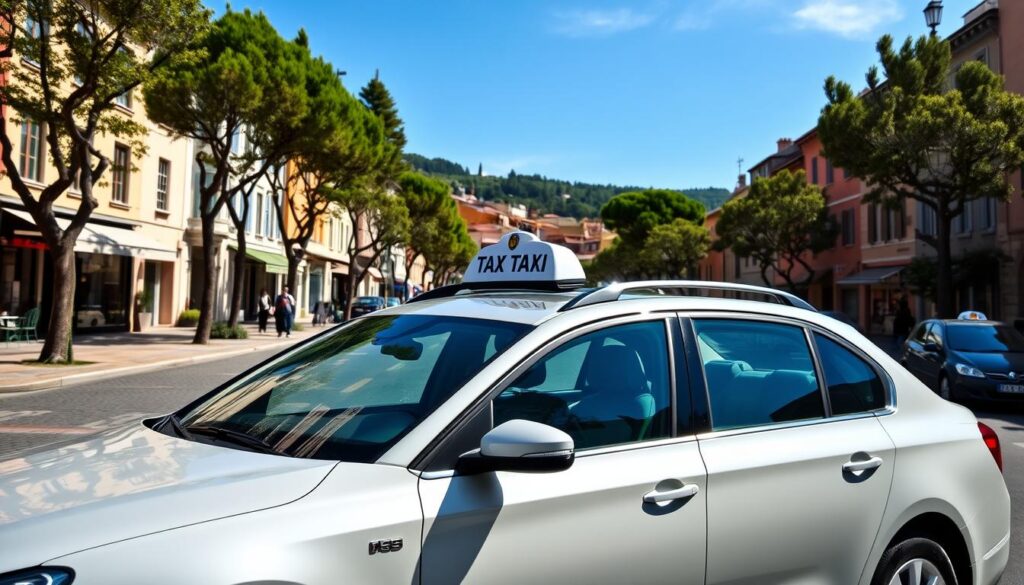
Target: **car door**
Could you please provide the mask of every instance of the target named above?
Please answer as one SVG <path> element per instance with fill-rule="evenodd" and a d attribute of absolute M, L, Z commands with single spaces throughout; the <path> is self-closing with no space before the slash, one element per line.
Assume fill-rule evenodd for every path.
<path fill-rule="evenodd" d="M 908 338 L 903 356 L 903 362 L 905 367 L 913 374 L 920 379 L 924 377 L 923 361 L 924 344 L 929 330 L 932 324 L 930 321 L 926 321 L 917 325 L 917 326 Z"/>
<path fill-rule="evenodd" d="M 922 348 L 921 357 L 921 372 L 920 379 L 933 390 L 938 388 L 940 374 L 943 368 L 945 351 L 945 326 L 937 321 L 932 323 L 925 337 L 925 343 Z"/>
<path fill-rule="evenodd" d="M 704 584 L 706 519 L 705 470 L 695 439 L 687 428 L 677 428 L 675 412 L 689 421 L 689 395 L 685 377 L 677 377 L 671 353 L 680 336 L 677 321 L 663 318 L 594 326 L 554 344 L 508 377 L 513 381 L 498 386 L 470 417 L 487 419 L 484 427 L 468 421 L 463 431 L 472 438 L 450 437 L 455 444 L 478 445 L 481 432 L 508 420 L 525 419 L 557 427 L 573 437 L 577 454 L 570 469 L 546 473 L 493 472 L 466 476 L 443 470 L 423 473 L 418 487 L 424 512 L 422 584 L 463 583 L 497 584 L 552 583 L 618 584 L 630 582 Z M 448 461 L 439 466 L 450 469 L 455 462 Z"/>
<path fill-rule="evenodd" d="M 848 345 L 820 332 L 812 334 L 800 324 L 724 317 L 693 319 L 689 345 L 707 390 L 711 429 L 697 436 L 708 472 L 708 585 L 823 583 L 838 585 L 858 583 L 881 521 L 893 474 L 894 447 L 874 415 L 885 411 L 887 388 L 877 369 Z M 821 368 L 814 354 L 822 354 Z"/>

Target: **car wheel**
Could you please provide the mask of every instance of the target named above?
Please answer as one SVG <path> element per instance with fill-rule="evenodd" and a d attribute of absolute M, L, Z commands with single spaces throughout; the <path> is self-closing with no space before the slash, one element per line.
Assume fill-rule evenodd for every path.
<path fill-rule="evenodd" d="M 939 384 L 939 395 L 944 399 L 948 401 L 953 401 L 952 388 L 950 384 L 949 379 L 947 376 L 944 375 L 940 377 Z"/>
<path fill-rule="evenodd" d="M 871 585 L 957 585 L 956 576 L 951 562 L 947 554 L 936 542 L 923 538 L 911 538 L 894 545 L 883 554 Z"/>

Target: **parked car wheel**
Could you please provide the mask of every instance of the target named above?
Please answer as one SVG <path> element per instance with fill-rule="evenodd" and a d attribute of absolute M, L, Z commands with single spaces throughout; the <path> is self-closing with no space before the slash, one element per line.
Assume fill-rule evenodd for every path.
<path fill-rule="evenodd" d="M 940 377 L 939 386 L 939 395 L 944 399 L 948 401 L 953 401 L 952 388 L 949 381 L 948 376 L 944 375 Z"/>
<path fill-rule="evenodd" d="M 942 547 L 933 541 L 925 538 L 911 538 L 894 545 L 883 554 L 871 585 L 953 585 L 957 583 L 953 567 L 949 557 Z"/>

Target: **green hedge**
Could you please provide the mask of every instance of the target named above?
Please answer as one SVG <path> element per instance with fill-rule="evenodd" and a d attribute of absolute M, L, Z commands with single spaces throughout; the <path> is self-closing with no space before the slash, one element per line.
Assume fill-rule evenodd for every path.
<path fill-rule="evenodd" d="M 237 325 L 232 328 L 225 322 L 215 322 L 211 329 L 210 337 L 214 339 L 247 339 L 248 335 L 247 331 L 244 327 Z"/>
<path fill-rule="evenodd" d="M 177 326 L 182 327 L 192 327 L 196 326 L 200 317 L 200 311 L 197 309 L 189 309 L 187 310 L 183 310 L 179 315 L 177 322 Z"/>

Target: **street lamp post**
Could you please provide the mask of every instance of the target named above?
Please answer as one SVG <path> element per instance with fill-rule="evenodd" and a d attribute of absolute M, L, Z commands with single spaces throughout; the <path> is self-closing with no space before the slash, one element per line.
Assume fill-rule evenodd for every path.
<path fill-rule="evenodd" d="M 931 30 L 931 35 L 936 37 L 937 31 L 937 27 L 940 25 L 942 16 L 943 9 L 942 0 L 931 0 L 923 11 L 927 25 Z"/>

